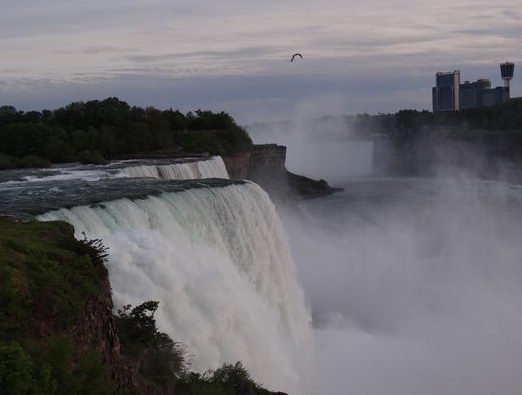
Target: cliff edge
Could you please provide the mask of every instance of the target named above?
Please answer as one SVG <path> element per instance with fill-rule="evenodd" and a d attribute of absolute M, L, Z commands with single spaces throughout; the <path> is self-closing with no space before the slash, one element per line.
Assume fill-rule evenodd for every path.
<path fill-rule="evenodd" d="M 255 145 L 249 150 L 225 156 L 223 158 L 231 179 L 247 179 L 257 183 L 270 194 L 275 198 L 287 198 L 306 199 L 319 197 L 329 195 L 335 192 L 344 190 L 341 188 L 336 188 L 329 186 L 325 180 L 315 180 L 292 173 L 286 169 L 286 147 L 273 144 L 267 144 L 263 145 Z"/>
<path fill-rule="evenodd" d="M 125 306 L 114 315 L 112 296 L 106 264 L 108 253 L 99 240 L 75 240 L 73 227 L 65 222 L 20 222 L 0 217 L 0 392 L 6 395 L 27 395 L 31 394 L 60 395 L 82 394 L 87 395 L 197 395 L 272 395 L 283 394 L 268 391 L 255 382 L 241 363 L 227 364 L 203 375 L 191 371 L 184 361 L 184 350 L 166 334 L 158 331 L 154 317 L 159 302 L 148 301 L 137 307 Z"/>

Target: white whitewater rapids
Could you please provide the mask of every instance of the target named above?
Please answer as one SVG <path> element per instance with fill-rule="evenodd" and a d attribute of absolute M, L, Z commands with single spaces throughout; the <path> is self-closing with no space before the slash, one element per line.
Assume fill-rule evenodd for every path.
<path fill-rule="evenodd" d="M 146 177 L 159 179 L 174 180 L 196 179 L 209 178 L 229 178 L 225 164 L 220 156 L 216 156 L 207 160 L 165 165 L 143 165 L 126 168 L 122 170 L 121 175 L 127 177 Z"/>
<path fill-rule="evenodd" d="M 273 204 L 266 193 L 254 183 L 216 188 L 195 189 L 132 201 L 124 199 L 104 203 L 96 207 L 83 206 L 58 210 L 39 216 L 39 220 L 64 220 L 74 225 L 78 238 L 85 232 L 88 238 L 101 238 L 110 250 L 109 272 L 116 305 L 137 304 L 147 300 L 160 300 L 159 327 L 177 341 L 182 342 L 193 357 L 193 367 L 199 371 L 217 367 L 224 362 L 242 361 L 259 381 L 272 388 L 292 390 L 297 383 L 295 354 L 309 343 L 309 314 L 305 306 L 303 293 L 297 282 L 294 264 L 290 254 L 287 237 Z"/>

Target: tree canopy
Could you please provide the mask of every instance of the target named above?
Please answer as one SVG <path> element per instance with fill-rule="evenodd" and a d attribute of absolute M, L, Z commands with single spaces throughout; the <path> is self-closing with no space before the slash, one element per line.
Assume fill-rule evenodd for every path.
<path fill-rule="evenodd" d="M 451 131 L 458 137 L 479 131 L 486 132 L 499 132 L 522 133 L 522 100 L 516 99 L 500 105 L 470 109 L 454 112 L 448 112 L 434 113 L 429 111 L 403 110 L 393 114 L 383 114 L 375 115 L 361 114 L 344 117 L 348 128 L 354 131 L 358 137 L 365 138 L 372 134 L 386 134 L 397 139 L 408 139 L 420 132 L 429 131 L 433 133 L 445 131 Z"/>
<path fill-rule="evenodd" d="M 100 163 L 104 160 L 124 155 L 178 152 L 219 154 L 223 155 L 244 150 L 250 147 L 252 142 L 245 130 L 238 125 L 230 115 L 224 112 L 216 112 L 199 110 L 185 114 L 176 109 L 160 110 L 153 107 L 137 107 L 113 97 L 102 100 L 72 103 L 56 110 L 30 111 L 18 111 L 14 106 L 0 106 L 0 168 L 43 166 L 51 162 L 56 163 L 76 161 Z"/>

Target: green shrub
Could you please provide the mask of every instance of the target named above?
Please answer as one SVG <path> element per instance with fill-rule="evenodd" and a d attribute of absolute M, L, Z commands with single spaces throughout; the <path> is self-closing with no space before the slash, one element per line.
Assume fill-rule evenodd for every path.
<path fill-rule="evenodd" d="M 34 369 L 32 359 L 18 343 L 13 342 L 8 344 L 0 344 L 0 388 L 2 388 L 2 393 L 7 395 L 30 394 L 34 389 Z"/>
<path fill-rule="evenodd" d="M 123 306 L 118 312 L 115 318 L 123 351 L 128 356 L 142 360 L 142 374 L 156 384 L 161 384 L 167 381 L 176 379 L 184 374 L 186 367 L 184 351 L 180 344 L 175 342 L 166 334 L 158 331 L 154 315 L 160 303 L 156 301 L 147 301 L 134 308 L 130 305 Z"/>
<path fill-rule="evenodd" d="M 240 361 L 234 364 L 226 363 L 216 370 L 209 370 L 202 375 L 194 372 L 186 372 L 180 379 L 178 387 L 180 395 L 241 395 L 245 394 L 258 395 L 270 395 L 272 393 L 264 388 L 253 380 L 248 371 Z"/>
<path fill-rule="evenodd" d="M 35 155 L 29 155 L 22 158 L 22 159 L 17 162 L 17 167 L 24 168 L 36 168 L 49 167 L 51 163 L 48 160 Z"/>
<path fill-rule="evenodd" d="M 29 342 L 27 348 L 29 349 L 35 364 L 39 370 L 46 369 L 50 372 L 50 378 L 56 385 L 56 390 L 51 394 L 56 395 L 78 394 L 87 395 L 110 395 L 114 390 L 108 366 L 104 364 L 100 356 L 94 353 L 80 354 L 76 351 L 72 343 L 66 338 L 62 336 L 57 336 L 45 340 Z"/>
<path fill-rule="evenodd" d="M 54 163 L 65 163 L 74 161 L 74 153 L 73 149 L 67 142 L 58 140 L 52 140 L 45 145 L 42 150 L 42 155 L 47 159 Z"/>
<path fill-rule="evenodd" d="M 17 159 L 14 157 L 7 155 L 5 155 L 0 153 L 0 170 L 7 169 L 15 168 L 17 165 Z"/>
<path fill-rule="evenodd" d="M 231 386 L 235 387 L 239 386 L 243 383 L 248 382 L 253 382 L 247 369 L 239 361 L 234 364 L 229 364 L 225 363 L 219 368 L 215 370 L 208 373 L 209 377 L 208 381 L 215 384 L 222 384 Z"/>
<path fill-rule="evenodd" d="M 92 151 L 87 150 L 80 152 L 78 155 L 78 159 L 80 163 L 85 164 L 92 164 L 103 165 L 108 163 L 107 161 L 99 151 Z"/>
<path fill-rule="evenodd" d="M 70 341 L 63 337 L 55 337 L 42 340 L 28 340 L 23 344 L 16 342 L 4 344 L 0 343 L 0 387 L 3 395 L 67 395 L 71 394 L 94 395 L 111 395 L 114 390 L 108 367 L 103 363 L 99 355 L 94 354 L 78 355 Z"/>

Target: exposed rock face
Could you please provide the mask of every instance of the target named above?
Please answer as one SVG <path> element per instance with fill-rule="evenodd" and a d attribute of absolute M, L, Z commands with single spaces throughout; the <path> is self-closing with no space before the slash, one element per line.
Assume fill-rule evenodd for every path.
<path fill-rule="evenodd" d="M 112 377 L 117 393 L 127 393 L 133 391 L 150 394 L 165 394 L 157 388 L 145 382 L 141 376 L 139 361 L 128 360 L 121 352 L 121 346 L 113 314 L 113 308 L 112 293 L 107 271 L 104 267 L 100 269 L 102 278 L 98 294 L 86 302 L 79 316 L 78 322 L 69 332 L 69 336 L 73 341 L 77 350 L 83 353 L 95 352 L 101 355 L 103 359 L 111 368 Z"/>
<path fill-rule="evenodd" d="M 223 158 L 229 174 L 231 178 L 240 179 L 247 179 L 256 182 L 271 194 L 274 198 L 313 198 L 331 194 L 342 189 L 330 187 L 326 181 L 322 180 L 316 181 L 303 176 L 297 175 L 290 172 L 285 168 L 286 156 L 286 147 L 273 144 L 265 145 L 254 145 L 250 151 L 243 152 L 228 156 Z"/>
<path fill-rule="evenodd" d="M 235 154 L 223 157 L 230 178 L 235 179 L 248 179 L 250 166 L 250 162 L 252 153 L 251 151 L 243 151 Z"/>
<path fill-rule="evenodd" d="M 96 352 L 101 354 L 107 361 L 111 363 L 121 358 L 120 351 L 120 343 L 112 313 L 113 305 L 111 290 L 107 270 L 103 268 L 104 273 L 99 292 L 95 297 L 87 301 L 81 313 L 78 322 L 70 331 L 70 336 L 81 352 Z"/>
<path fill-rule="evenodd" d="M 68 336 L 73 342 L 77 350 L 82 354 L 94 352 L 102 356 L 103 360 L 111 367 L 112 378 L 115 384 L 117 393 L 125 393 L 132 391 L 147 389 L 147 394 L 161 394 L 156 388 L 147 386 L 139 372 L 139 361 L 131 361 L 121 353 L 121 346 L 113 314 L 113 307 L 112 292 L 106 267 L 99 267 L 101 279 L 99 289 L 96 295 L 86 301 L 80 313 L 76 324 L 68 330 Z"/>

